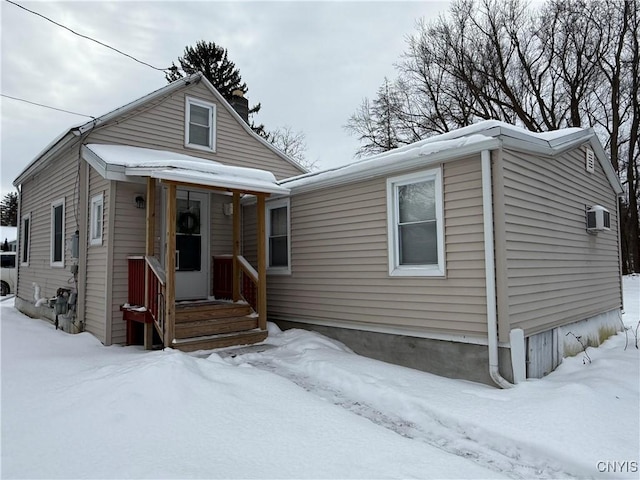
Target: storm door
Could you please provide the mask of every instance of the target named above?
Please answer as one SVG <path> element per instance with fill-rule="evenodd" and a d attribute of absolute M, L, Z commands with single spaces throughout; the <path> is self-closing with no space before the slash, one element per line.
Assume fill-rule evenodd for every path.
<path fill-rule="evenodd" d="M 203 299 L 209 295 L 208 283 L 208 245 L 210 224 L 209 219 L 209 195 L 201 192 L 186 190 L 178 190 L 176 202 L 176 231 L 176 300 Z"/>

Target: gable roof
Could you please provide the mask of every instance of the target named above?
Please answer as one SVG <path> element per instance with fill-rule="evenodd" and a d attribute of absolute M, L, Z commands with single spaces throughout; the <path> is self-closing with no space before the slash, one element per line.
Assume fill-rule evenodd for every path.
<path fill-rule="evenodd" d="M 57 137 L 40 152 L 23 170 L 14 181 L 12 185 L 17 186 L 46 166 L 51 159 L 58 153 L 78 142 L 84 133 L 101 126 L 104 126 L 149 102 L 161 98 L 190 85 L 201 82 L 207 88 L 220 104 L 241 126 L 251 136 L 282 159 L 304 172 L 306 169 L 293 160 L 266 140 L 255 133 L 208 80 L 202 73 L 197 73 L 173 82 L 131 102 L 115 109 L 88 122 L 74 125 Z"/>
<path fill-rule="evenodd" d="M 589 142 L 615 193 L 620 195 L 623 191 L 619 180 L 593 129 L 569 128 L 547 132 L 537 133 L 496 120 L 486 120 L 453 131 L 438 135 L 345 165 L 322 171 L 309 173 L 283 180 L 279 183 L 291 189 L 293 193 L 301 191 L 307 191 L 366 179 L 398 171 L 447 161 L 478 153 L 484 150 L 491 150 L 504 146 L 514 150 L 518 150 L 543 156 L 555 156 Z"/>

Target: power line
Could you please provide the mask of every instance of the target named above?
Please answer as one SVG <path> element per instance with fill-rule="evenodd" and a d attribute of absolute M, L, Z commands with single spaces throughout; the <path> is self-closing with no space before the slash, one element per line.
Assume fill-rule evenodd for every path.
<path fill-rule="evenodd" d="M 91 118 L 95 120 L 97 118 L 92 116 L 83 114 L 62 109 L 45 105 L 40 103 L 34 102 L 0 93 L 0 96 L 8 98 L 14 100 L 30 104 L 37 106 L 54 110 L 70 114 Z"/>
<path fill-rule="evenodd" d="M 163 68 L 159 68 L 138 59 L 124 52 L 104 43 L 93 38 L 79 33 L 66 26 L 59 23 L 37 12 L 33 11 L 10 0 L 4 0 L 9 3 L 18 7 L 30 13 L 40 17 L 78 36 L 83 38 L 94 42 L 100 45 L 112 50 L 137 62 L 158 71 L 166 72 L 171 67 Z"/>

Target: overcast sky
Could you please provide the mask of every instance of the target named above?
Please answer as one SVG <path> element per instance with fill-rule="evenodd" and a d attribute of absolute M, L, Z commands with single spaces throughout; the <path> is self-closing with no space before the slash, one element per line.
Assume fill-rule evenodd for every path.
<path fill-rule="evenodd" d="M 342 128 L 364 97 L 373 97 L 384 78 L 395 76 L 393 65 L 405 49 L 407 35 L 413 33 L 418 18 L 432 18 L 446 11 L 446 2 L 146 2 L 16 2 L 85 35 L 90 36 L 157 67 L 167 67 L 183 53 L 184 47 L 200 40 L 212 41 L 228 49 L 229 58 L 234 61 L 247 85 L 250 104 L 261 102 L 262 109 L 256 119 L 270 129 L 287 125 L 306 134 L 307 156 L 323 168 L 350 162 L 359 142 Z M 165 85 L 164 74 L 79 37 L 2 0 L 0 5 L 1 25 L 1 93 L 88 115 L 99 116 Z M 70 127 L 90 119 L 42 108 L 1 97 L 1 195 L 13 189 L 11 183 L 26 165 L 57 136 Z"/>

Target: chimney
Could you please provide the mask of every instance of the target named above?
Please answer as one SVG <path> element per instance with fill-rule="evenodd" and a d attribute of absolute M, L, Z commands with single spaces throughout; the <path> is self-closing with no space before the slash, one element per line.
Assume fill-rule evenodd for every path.
<path fill-rule="evenodd" d="M 247 124 L 249 123 L 248 116 L 249 109 L 248 104 L 248 100 L 244 96 L 242 90 L 237 89 L 232 92 L 232 95 L 229 103 L 233 108 Z"/>

